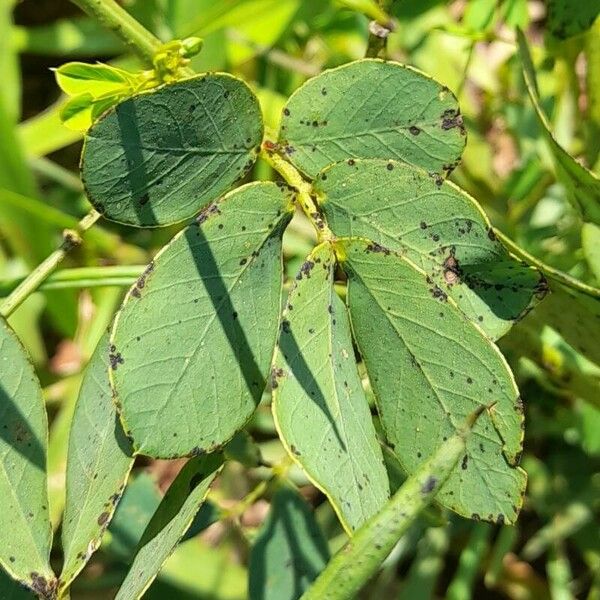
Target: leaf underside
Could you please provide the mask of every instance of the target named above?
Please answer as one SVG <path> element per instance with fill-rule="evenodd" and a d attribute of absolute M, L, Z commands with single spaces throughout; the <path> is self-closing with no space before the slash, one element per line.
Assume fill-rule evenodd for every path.
<path fill-rule="evenodd" d="M 121 427 L 112 398 L 108 374 L 109 364 L 109 337 L 106 333 L 99 342 L 84 375 L 70 431 L 66 478 L 66 502 L 62 528 L 62 540 L 64 555 L 64 564 L 60 579 L 61 587 L 67 587 L 88 561 L 100 543 L 102 535 L 109 523 L 123 491 L 130 470 L 133 464 L 133 458 L 131 446 Z"/>
<path fill-rule="evenodd" d="M 318 177 L 315 186 L 324 214 L 331 229 L 338 237 L 355 236 L 367 238 L 389 249 L 402 253 L 424 271 L 454 300 L 465 315 L 480 326 L 492 339 L 498 339 L 544 295 L 546 286 L 543 276 L 536 270 L 513 260 L 495 236 L 487 218 L 474 199 L 450 182 L 436 180 L 423 171 L 394 161 L 352 159 L 326 168 Z"/>
<path fill-rule="evenodd" d="M 49 563 L 52 534 L 48 513 L 48 500 L 46 471 L 48 430 L 44 401 L 38 379 L 22 345 L 4 320 L 0 319 L 0 496 L 1 500 L 0 519 L 0 564 L 12 577 L 31 589 L 39 593 L 52 590 L 56 582 Z"/>
<path fill-rule="evenodd" d="M 111 380 L 123 425 L 137 452 L 160 458 L 200 454 L 214 450 L 230 439 L 248 420 L 261 397 L 268 374 L 278 331 L 282 285 L 281 237 L 293 211 L 290 191 L 273 183 L 260 182 L 241 187 L 206 207 L 195 223 L 181 232 L 163 248 L 129 292 L 116 319 L 111 339 Z"/>
<path fill-rule="evenodd" d="M 254 163 L 263 133 L 262 117 L 257 99 L 245 83 L 227 74 L 209 74 L 181 81 L 129 98 L 104 114 L 86 133 L 82 156 L 81 173 L 88 197 L 97 210 L 111 220 L 138 226 L 159 226 L 181 221 L 195 214 L 207 203 L 228 190 Z"/>
<path fill-rule="evenodd" d="M 368 404 L 357 369 L 346 307 L 335 291 L 333 285 L 335 258 L 331 244 L 322 244 L 311 253 L 299 272 L 283 318 L 278 350 L 273 372 L 273 410 L 280 435 L 292 457 L 299 463 L 313 481 L 329 498 L 346 529 L 354 530 L 380 509 L 389 496 L 389 485 Z"/>
<path fill-rule="evenodd" d="M 327 71 L 309 80 L 290 97 L 283 112 L 279 140 L 280 145 L 290 161 L 312 179 L 327 165 L 350 158 L 390 158 L 418 166 L 439 176 L 449 173 L 458 163 L 466 142 L 465 131 L 456 99 L 448 89 L 416 70 L 398 63 L 373 59 L 358 61 Z"/>
<path fill-rule="evenodd" d="M 406 259 L 369 241 L 351 239 L 341 242 L 345 254 L 344 265 L 349 277 L 348 303 L 354 334 L 369 376 L 387 438 L 405 469 L 411 473 L 454 433 L 469 413 L 482 404 L 492 406 L 479 420 L 467 444 L 467 452 L 436 498 L 439 502 L 464 516 L 502 522 L 514 522 L 519 512 L 526 480 L 525 472 L 517 467 L 522 449 L 523 410 L 512 374 L 496 346 L 459 312 L 446 294 Z"/>

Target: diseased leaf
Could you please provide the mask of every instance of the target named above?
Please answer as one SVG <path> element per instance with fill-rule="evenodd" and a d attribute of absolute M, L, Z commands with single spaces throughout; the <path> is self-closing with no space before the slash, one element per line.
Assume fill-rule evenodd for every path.
<path fill-rule="evenodd" d="M 590 28 L 596 18 L 600 13 L 600 0 L 546 0 L 547 8 L 547 27 L 554 36 L 563 39 L 576 35 Z"/>
<path fill-rule="evenodd" d="M 109 363 L 109 341 L 107 333 L 101 338 L 84 375 L 70 431 L 66 481 L 66 502 L 62 528 L 62 543 L 64 554 L 64 564 L 60 579 L 61 588 L 68 586 L 86 564 L 99 545 L 103 534 L 111 519 L 118 503 L 133 462 L 131 445 L 124 434 L 113 403 L 108 375 Z"/>
<path fill-rule="evenodd" d="M 272 183 L 258 182 L 238 189 L 205 208 L 197 222 L 181 232 L 159 253 L 130 291 L 115 321 L 111 342 L 111 379 L 122 420 L 137 452 L 163 458 L 210 452 L 230 439 L 249 419 L 261 397 L 269 370 L 278 331 L 282 284 L 281 236 L 293 212 L 290 192 Z"/>
<path fill-rule="evenodd" d="M 547 283 L 538 271 L 513 260 L 495 236 L 487 217 L 473 198 L 450 182 L 436 180 L 424 172 L 394 161 L 351 159 L 326 168 L 317 178 L 315 189 L 328 224 L 336 235 L 365 237 L 392 250 L 402 253 L 429 275 L 442 290 L 453 298 L 467 317 L 480 325 L 491 338 L 497 339 L 507 332 L 515 321 L 522 317 L 545 292 Z"/>
<path fill-rule="evenodd" d="M 327 71 L 309 80 L 290 97 L 283 112 L 279 142 L 288 159 L 299 169 L 312 178 L 327 165 L 350 158 L 391 158 L 417 166 L 440 176 L 451 171 L 459 161 L 466 142 L 465 131 L 456 99 L 449 90 L 417 70 L 394 62 L 375 59 L 363 59 Z"/>
<path fill-rule="evenodd" d="M 271 502 L 270 514 L 262 526 L 251 550 L 249 573 L 249 600 L 297 600 L 327 564 L 329 557 L 328 546 L 311 509 L 296 491 L 286 486 L 281 486 L 275 493 Z"/>
<path fill-rule="evenodd" d="M 194 457 L 186 464 L 168 490 L 140 540 L 135 558 L 126 578 L 115 599 L 121 600 L 140 598 L 155 578 L 163 565 L 191 524 L 195 515 L 208 492 L 209 487 L 222 463 L 222 458 L 219 454 L 202 457 Z"/>
<path fill-rule="evenodd" d="M 46 412 L 38 379 L 20 342 L 4 320 L 0 319 L 0 496 L 2 498 L 0 514 L 0 564 L 12 577 L 42 596 L 55 590 L 57 582 L 49 563 L 52 535 L 48 512 L 48 500 L 46 470 L 48 429 Z"/>
<path fill-rule="evenodd" d="M 273 410 L 280 436 L 289 452 L 318 487 L 327 495 L 347 531 L 354 530 L 381 508 L 389 496 L 389 484 L 367 401 L 356 366 L 347 311 L 334 289 L 335 254 L 329 243 L 317 247 L 309 256 L 298 274 L 285 311 L 273 373 Z"/>
<path fill-rule="evenodd" d="M 406 259 L 372 242 L 347 239 L 339 243 L 345 255 L 344 265 L 349 277 L 348 302 L 354 334 L 375 394 L 382 424 L 388 440 L 406 471 L 411 474 L 449 437 L 454 434 L 465 417 L 481 404 L 492 407 L 479 420 L 467 444 L 467 452 L 437 496 L 440 503 L 465 516 L 493 521 L 513 523 L 518 515 L 526 482 L 525 472 L 518 468 L 523 440 L 523 409 L 512 374 L 498 349 L 478 328 L 464 317 L 441 289 Z"/>
<path fill-rule="evenodd" d="M 253 164 L 263 131 L 262 120 L 257 99 L 245 83 L 227 74 L 210 74 L 196 77 L 144 92 L 122 102 L 107 112 L 94 124 L 85 137 L 81 170 L 88 197 L 96 209 L 109 219 L 137 226 L 159 226 L 181 221 L 197 213 L 204 205 L 229 189 Z"/>
<path fill-rule="evenodd" d="M 384 506 L 381 510 L 359 529 L 348 543 L 334 556 L 309 590 L 302 596 L 302 600 L 345 600 L 357 597 L 359 591 L 377 571 L 398 541 L 407 531 L 423 510 L 440 492 L 465 450 L 465 442 L 478 415 L 480 411 L 470 414 L 466 423 L 460 423 L 456 433 L 436 449 L 429 459 L 423 462 Z"/>
<path fill-rule="evenodd" d="M 584 221 L 592 222 L 600 226 L 600 180 L 597 176 L 574 159 L 557 141 L 553 136 L 549 122 L 541 107 L 535 72 L 526 39 L 521 31 L 517 28 L 517 37 L 519 52 L 523 65 L 523 72 L 526 86 L 536 114 L 543 135 L 551 151 L 559 178 L 565 186 L 570 200 L 575 207 L 580 213 Z"/>

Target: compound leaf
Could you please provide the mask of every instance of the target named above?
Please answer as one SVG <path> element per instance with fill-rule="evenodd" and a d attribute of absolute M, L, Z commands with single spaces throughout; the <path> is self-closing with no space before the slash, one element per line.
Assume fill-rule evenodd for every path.
<path fill-rule="evenodd" d="M 109 364 L 109 339 L 107 334 L 101 338 L 84 375 L 70 430 L 66 477 L 66 502 L 62 528 L 62 542 L 64 554 L 64 564 L 60 579 L 60 587 L 67 587 L 82 569 L 99 545 L 104 531 L 111 519 L 122 494 L 129 472 L 133 464 L 133 456 L 131 446 L 121 427 L 112 398 L 108 374 Z"/>
<path fill-rule="evenodd" d="M 48 498 L 46 469 L 48 428 L 44 402 L 38 379 L 22 345 L 4 320 L 0 320 L 0 495 L 2 502 L 0 513 L 0 563 L 9 575 L 42 596 L 51 594 L 56 586 L 56 580 L 49 563 L 52 535 L 48 512 Z"/>
<path fill-rule="evenodd" d="M 421 269 L 425 271 L 445 293 L 452 297 L 466 316 L 477 323 L 493 339 L 499 338 L 545 294 L 546 282 L 538 271 L 513 260 L 495 236 L 487 217 L 473 198 L 450 182 L 437 180 L 410 166 L 393 161 L 351 159 L 326 168 L 318 177 L 315 186 L 327 222 L 336 235 L 365 237 L 389 249 L 403 253 Z"/>
<path fill-rule="evenodd" d="M 322 244 L 311 253 L 298 274 L 285 311 L 273 373 L 273 410 L 280 435 L 290 454 L 329 498 L 345 528 L 351 532 L 381 508 L 389 496 L 389 484 L 367 401 L 355 361 L 347 309 L 334 290 L 335 255 L 330 244 Z"/>
<path fill-rule="evenodd" d="M 156 257 L 129 292 L 115 322 L 111 340 L 111 379 L 122 420 L 137 452 L 163 458 L 210 452 L 231 438 L 248 420 L 260 399 L 265 385 L 278 333 L 282 284 L 281 237 L 292 214 L 291 192 L 272 183 L 258 182 L 240 188 L 206 207 L 195 223 L 178 234 Z"/>
<path fill-rule="evenodd" d="M 552 154 L 558 175 L 565 186 L 569 197 L 572 203 L 579 211 L 584 221 L 592 222 L 600 226 L 600 180 L 597 176 L 574 159 L 558 142 L 553 135 L 548 120 L 541 107 L 535 72 L 526 39 L 520 29 L 517 29 L 517 38 L 519 51 L 523 65 L 523 72 L 526 86 L 536 114 L 540 127 Z"/>
<path fill-rule="evenodd" d="M 287 486 L 281 486 L 273 495 L 270 512 L 257 537 L 250 554 L 249 582 L 249 600 L 297 600 L 327 564 L 329 557 L 328 546 L 311 509 L 296 491 Z"/>
<path fill-rule="evenodd" d="M 392 158 L 418 166 L 438 175 L 452 170 L 460 159 L 466 140 L 465 131 L 456 99 L 449 90 L 415 69 L 393 62 L 376 59 L 364 59 L 327 71 L 309 80 L 290 97 L 283 112 L 279 143 L 291 162 L 299 169 L 312 178 L 327 165 L 350 158 Z"/>
<path fill-rule="evenodd" d="M 139 94 L 122 102 L 101 116 L 85 136 L 81 170 L 88 197 L 96 209 L 109 219 L 137 226 L 160 226 L 183 220 L 198 212 L 202 206 L 229 189 L 254 163 L 263 132 L 262 120 L 257 99 L 245 83 L 227 74 L 210 74 L 192 78 Z"/>
<path fill-rule="evenodd" d="M 517 467 L 522 449 L 523 409 L 512 374 L 496 346 L 472 323 L 461 314 L 445 293 L 405 258 L 369 241 L 354 239 L 339 242 L 345 255 L 344 265 L 349 277 L 348 302 L 353 330 L 375 394 L 383 426 L 388 439 L 404 468 L 411 474 L 448 438 L 454 434 L 467 415 L 482 403 L 491 408 L 478 421 L 467 444 L 467 452 L 442 489 L 437 498 L 442 504 L 465 516 L 493 521 L 513 523 L 518 515 L 526 480 L 525 472 Z"/>
<path fill-rule="evenodd" d="M 142 535 L 133 563 L 116 597 L 117 600 L 136 599 L 141 598 L 190 526 L 200 506 L 204 502 L 210 486 L 222 464 L 222 458 L 219 454 L 210 456 L 194 457 L 188 461 L 170 487 Z"/>

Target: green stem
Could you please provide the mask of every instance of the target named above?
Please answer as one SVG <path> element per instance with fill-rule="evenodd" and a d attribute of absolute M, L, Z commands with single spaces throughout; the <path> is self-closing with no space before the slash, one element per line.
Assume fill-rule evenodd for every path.
<path fill-rule="evenodd" d="M 377 7 L 380 15 L 378 18 L 373 15 L 373 19 L 369 24 L 369 34 L 365 56 L 368 58 L 385 58 L 388 35 L 394 30 L 394 22 L 387 14 L 392 0 L 378 0 Z"/>
<path fill-rule="evenodd" d="M 150 32 L 117 3 L 113 0 L 70 0 L 85 12 L 99 21 L 102 25 L 111 30 L 118 36 L 148 64 L 148 66 L 153 67 L 153 58 L 162 45 L 162 41 Z"/>
<path fill-rule="evenodd" d="M 28 296 L 35 292 L 72 249 L 81 243 L 81 235 L 91 227 L 101 216 L 98 212 L 92 209 L 78 224 L 75 230 L 65 230 L 63 234 L 63 241 L 59 248 L 51 254 L 31 272 L 29 276 L 7 297 L 0 307 L 0 316 L 6 318 L 12 314 Z"/>
<path fill-rule="evenodd" d="M 295 167 L 288 162 L 273 149 L 277 146 L 271 142 L 265 142 L 261 151 L 261 157 L 271 165 L 273 169 L 277 171 L 289 185 L 297 191 L 298 195 L 298 202 L 303 211 L 314 227 L 317 233 L 318 242 L 335 240 L 335 236 L 328 226 L 322 215 L 319 207 L 313 196 L 313 192 L 311 184 L 304 180 Z"/>
<path fill-rule="evenodd" d="M 529 253 L 520 247 L 512 240 L 498 229 L 494 228 L 494 233 L 511 252 L 529 264 L 535 267 L 550 279 L 558 282 L 566 286 L 577 290 L 585 294 L 596 298 L 600 298 L 600 289 L 591 286 L 571 276 L 566 273 L 546 264 Z"/>
<path fill-rule="evenodd" d="M 456 466 L 460 458 L 464 455 L 467 437 L 477 419 L 486 407 L 482 406 L 468 418 L 466 423 L 411 475 L 380 511 L 358 529 L 347 544 L 331 560 L 307 592 L 302 596 L 300 600 L 349 600 L 356 597 L 359 591 L 377 571 L 400 538 L 405 533 L 425 507 L 430 503 Z"/>
<path fill-rule="evenodd" d="M 117 286 L 128 286 L 135 282 L 146 267 L 142 265 L 127 265 L 125 266 L 104 266 L 73 268 L 60 270 L 50 275 L 41 284 L 38 289 L 43 290 Z M 27 278 L 20 277 L 10 280 L 0 280 L 0 297 L 8 295 Z"/>

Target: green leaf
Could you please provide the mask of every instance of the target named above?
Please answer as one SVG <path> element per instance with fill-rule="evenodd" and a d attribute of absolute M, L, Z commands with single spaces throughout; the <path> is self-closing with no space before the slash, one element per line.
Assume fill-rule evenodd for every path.
<path fill-rule="evenodd" d="M 439 502 L 462 515 L 486 520 L 513 523 L 518 515 L 526 482 L 526 473 L 517 467 L 522 449 L 523 409 L 512 374 L 497 347 L 457 310 L 452 300 L 407 259 L 372 242 L 354 239 L 340 242 L 341 251 L 346 253 L 344 265 L 349 277 L 348 302 L 353 330 L 375 394 L 381 419 L 387 438 L 406 471 L 413 474 L 444 440 L 453 435 L 465 416 L 482 403 L 492 406 L 478 422 L 467 444 L 467 452 L 437 497 Z"/>
<path fill-rule="evenodd" d="M 559 144 L 553 135 L 548 120 L 541 107 L 534 66 L 531 58 L 526 40 L 522 32 L 518 28 L 517 37 L 519 52 L 523 65 L 523 72 L 526 86 L 536 114 L 540 127 L 552 154 L 558 175 L 565 186 L 570 200 L 574 206 L 580 213 L 584 221 L 592 222 L 600 226 L 600 178 L 579 163 Z"/>
<path fill-rule="evenodd" d="M 38 379 L 19 341 L 4 321 L 0 319 L 0 458 L 0 495 L 2 502 L 0 513 L 0 564 L 12 577 L 39 594 L 49 593 L 56 588 L 56 580 L 49 563 L 52 534 L 48 513 L 48 500 L 46 471 L 48 426 L 44 403 Z"/>
<path fill-rule="evenodd" d="M 109 94 L 118 94 L 132 88 L 136 83 L 139 77 L 135 74 L 107 64 L 91 64 L 79 62 L 69 62 L 58 67 L 55 71 L 55 76 L 58 84 L 62 91 L 72 96 L 83 94 L 90 94 L 94 99 Z"/>
<path fill-rule="evenodd" d="M 366 397 L 355 361 L 347 309 L 334 290 L 335 256 L 330 244 L 321 244 L 310 254 L 297 276 L 284 313 L 278 351 L 273 370 L 273 410 L 280 436 L 289 453 L 313 481 L 328 497 L 346 530 L 353 531 L 382 507 L 389 496 L 389 484 Z"/>
<path fill-rule="evenodd" d="M 155 578 L 163 565 L 189 527 L 200 505 L 204 501 L 210 486 L 222 463 L 222 457 L 218 455 L 192 458 L 184 467 L 170 487 L 143 534 L 133 563 L 116 597 L 118 600 L 135 599 L 140 598 Z"/>
<path fill-rule="evenodd" d="M 283 484 L 272 497 L 270 515 L 262 526 L 250 553 L 249 584 L 249 600 L 297 600 L 322 570 L 330 558 L 328 546 L 311 509 L 297 492 Z"/>
<path fill-rule="evenodd" d="M 302 600 L 348 600 L 356 597 L 360 590 L 377 571 L 398 541 L 415 521 L 423 510 L 439 492 L 457 464 L 465 449 L 465 440 L 479 412 L 471 414 L 467 422 L 459 427 L 456 434 L 436 448 L 430 459 L 426 460 L 392 497 L 383 508 L 360 528 L 346 545 L 335 555 L 310 589 L 302 596 Z"/>
<path fill-rule="evenodd" d="M 122 561 L 130 564 L 133 560 L 136 548 L 143 534 L 159 505 L 162 498 L 154 477 L 146 472 L 141 472 L 130 478 L 108 528 L 108 533 L 103 550 Z"/>
<path fill-rule="evenodd" d="M 86 564 L 99 545 L 104 531 L 111 519 L 124 487 L 133 462 L 131 447 L 121 428 L 112 399 L 108 376 L 109 360 L 109 349 L 108 334 L 101 338 L 88 366 L 82 383 L 70 431 L 66 479 L 66 503 L 62 529 L 62 543 L 64 554 L 64 564 L 60 579 L 61 587 L 67 587 Z"/>
<path fill-rule="evenodd" d="M 441 289 L 454 299 L 465 315 L 480 326 L 494 340 L 507 332 L 515 321 L 522 317 L 545 292 L 545 281 L 539 272 L 512 260 L 500 242 L 496 239 L 490 224 L 482 209 L 473 198 L 450 182 L 436 181 L 425 173 L 412 167 L 391 161 L 351 159 L 327 168 L 318 177 L 315 189 L 328 224 L 336 235 L 365 237 L 392 250 L 402 253 L 430 276 Z"/>
<path fill-rule="evenodd" d="M 597 226 L 591 223 L 584 223 L 581 232 L 583 252 L 590 269 L 599 285 L 600 283 L 600 227 Z"/>
<path fill-rule="evenodd" d="M 89 199 L 98 211 L 111 220 L 138 226 L 159 226 L 181 221 L 195 214 L 207 203 L 229 189 L 253 165 L 262 136 L 262 120 L 257 99 L 245 83 L 227 74 L 208 74 L 164 86 L 135 96 L 120 103 L 101 117 L 86 134 L 82 156 L 82 177 Z"/>
<path fill-rule="evenodd" d="M 397 63 L 375 59 L 364 59 L 327 71 L 309 80 L 290 97 L 283 112 L 279 143 L 291 162 L 312 179 L 327 165 L 350 158 L 391 158 L 417 166 L 439 175 L 452 170 L 459 162 L 466 140 L 465 131 L 456 99 L 448 89 L 416 70 Z"/>
<path fill-rule="evenodd" d="M 563 39 L 576 35 L 590 28 L 597 17 L 600 13 L 600 0 L 546 0 L 547 8 L 547 26 L 550 32 L 557 37 Z"/>
<path fill-rule="evenodd" d="M 13 579 L 11 579 L 0 567 L 0 590 L 2 593 L 2 600 L 35 600 L 36 596 L 30 591 L 25 588 L 19 583 Z"/>
<path fill-rule="evenodd" d="M 290 192 L 272 183 L 258 182 L 241 187 L 204 209 L 197 222 L 181 232 L 159 253 L 130 291 L 116 319 L 111 341 L 111 377 L 122 420 L 137 452 L 163 458 L 210 452 L 230 439 L 249 419 L 261 397 L 269 370 L 278 331 L 282 283 L 281 237 L 293 211 Z"/>
<path fill-rule="evenodd" d="M 539 306 L 534 315 L 548 325 L 554 328 L 564 339 L 570 345 L 590 360 L 600 365 L 600 317 L 600 298 L 596 298 L 559 284 L 553 284 L 548 298 Z"/>

